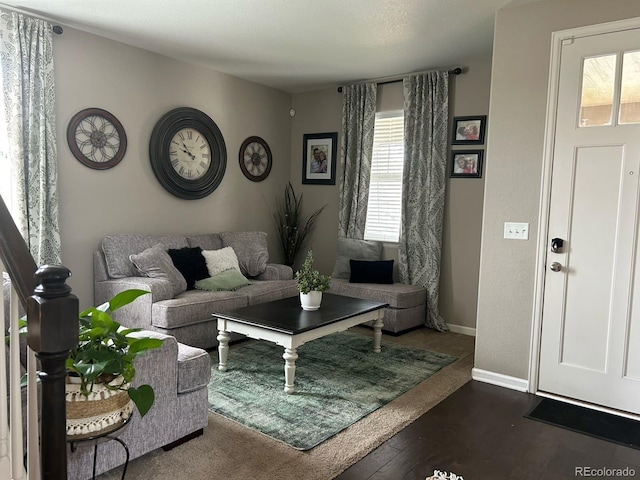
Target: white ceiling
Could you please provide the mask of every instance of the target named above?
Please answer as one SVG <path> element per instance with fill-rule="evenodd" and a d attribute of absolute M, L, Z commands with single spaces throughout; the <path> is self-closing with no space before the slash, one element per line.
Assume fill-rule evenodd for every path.
<path fill-rule="evenodd" d="M 491 52 L 495 11 L 511 0 L 1 0 L 5 6 L 46 18 L 63 26 L 69 26 L 165 55 L 208 66 L 222 72 L 286 91 L 295 93 L 367 79 L 376 79 L 438 67 L 454 67 L 473 55 L 485 55 Z"/>

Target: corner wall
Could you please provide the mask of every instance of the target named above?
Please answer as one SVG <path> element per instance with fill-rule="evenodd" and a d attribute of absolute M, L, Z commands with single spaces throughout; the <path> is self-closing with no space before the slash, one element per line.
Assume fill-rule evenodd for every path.
<path fill-rule="evenodd" d="M 105 235 L 119 233 L 208 233 L 232 230 L 262 230 L 268 233 L 270 261 L 281 260 L 271 212 L 290 175 L 291 121 L 289 114 L 291 94 L 242 80 L 201 66 L 186 63 L 67 27 L 63 35 L 54 37 L 54 55 L 56 78 L 60 213 L 63 262 L 74 274 L 69 282 L 82 307 L 93 305 L 93 276 L 92 253 Z M 227 151 L 226 171 L 220 186 L 208 197 L 198 200 L 182 200 L 168 193 L 157 181 L 151 168 L 148 151 L 151 132 L 158 119 L 170 109 L 187 105 L 202 110 L 216 122 L 224 137 Z M 101 107 L 117 117 L 126 131 L 129 146 L 123 159 L 115 168 L 102 171 L 89 169 L 73 157 L 66 142 L 66 129 L 72 115 L 87 107 Z M 273 153 L 273 167 L 268 178 L 259 184 L 246 179 L 239 168 L 238 155 L 241 143 L 251 134 L 265 138 Z"/>
<path fill-rule="evenodd" d="M 484 179 L 447 179 L 447 187 L 444 225 L 440 299 L 441 314 L 448 323 L 463 327 L 467 332 L 476 328 L 477 287 L 480 255 L 481 224 L 483 203 Z M 296 111 L 292 127 L 291 160 L 291 180 L 296 192 L 304 194 L 305 210 L 309 212 L 327 203 L 327 208 L 320 218 L 311 245 L 317 267 L 324 273 L 331 273 L 334 265 L 337 241 L 339 184 L 344 165 L 337 164 L 336 185 L 302 185 L 302 143 L 304 133 L 338 132 L 338 143 L 342 142 L 342 95 L 334 88 L 293 95 L 293 106 Z M 466 73 L 450 78 L 450 116 L 486 115 L 488 111 L 491 68 L 491 57 L 473 57 L 461 63 Z M 403 109 L 402 82 L 378 86 L 378 111 Z M 385 244 L 384 257 L 397 260 L 397 244 Z M 491 161 L 485 154 L 485 164 Z M 483 144 L 477 149 L 486 149 Z M 465 148 L 456 145 L 454 149 Z"/>
<path fill-rule="evenodd" d="M 534 298 L 534 285 L 542 163 L 551 41 L 551 32 L 640 16 L 640 3 L 636 0 L 546 0 L 500 9 L 496 17 L 489 123 L 488 154 L 491 160 L 487 162 L 480 272 L 475 368 L 521 379 L 528 379 L 528 372 Z M 503 225 L 505 221 L 530 222 L 530 236 L 528 241 L 503 240 Z"/>

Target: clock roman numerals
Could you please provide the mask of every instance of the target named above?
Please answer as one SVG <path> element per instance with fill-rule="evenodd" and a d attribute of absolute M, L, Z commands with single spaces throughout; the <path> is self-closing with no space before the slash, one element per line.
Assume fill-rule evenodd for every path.
<path fill-rule="evenodd" d="M 192 128 L 185 128 L 178 131 L 170 141 L 169 155 L 171 160 L 171 165 L 175 172 L 181 177 L 186 180 L 195 181 L 203 177 L 207 172 L 211 166 L 211 149 L 209 144 L 205 137 L 197 130 Z"/>

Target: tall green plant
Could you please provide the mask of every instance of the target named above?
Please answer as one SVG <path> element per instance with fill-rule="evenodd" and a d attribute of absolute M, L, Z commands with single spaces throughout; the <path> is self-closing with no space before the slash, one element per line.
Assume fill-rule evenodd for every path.
<path fill-rule="evenodd" d="M 290 181 L 288 182 L 282 199 L 276 198 L 277 207 L 274 216 L 277 231 L 284 257 L 284 264 L 292 267 L 298 254 L 309 240 L 309 237 L 314 229 L 318 217 L 326 207 L 326 204 L 309 215 L 305 215 L 303 211 L 303 193 L 297 196 Z"/>

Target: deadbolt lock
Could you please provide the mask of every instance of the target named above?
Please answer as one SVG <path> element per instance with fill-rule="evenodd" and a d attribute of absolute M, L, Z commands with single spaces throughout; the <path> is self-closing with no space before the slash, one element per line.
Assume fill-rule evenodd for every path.
<path fill-rule="evenodd" d="M 551 262 L 550 269 L 554 272 L 558 272 L 562 270 L 562 266 L 561 264 L 557 262 L 553 262 L 552 264 Z"/>
<path fill-rule="evenodd" d="M 559 238 L 553 238 L 551 241 L 551 252 L 556 253 L 562 253 L 564 243 L 563 239 Z"/>

